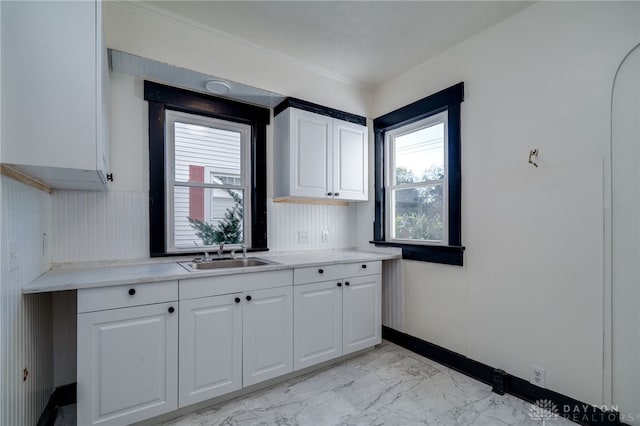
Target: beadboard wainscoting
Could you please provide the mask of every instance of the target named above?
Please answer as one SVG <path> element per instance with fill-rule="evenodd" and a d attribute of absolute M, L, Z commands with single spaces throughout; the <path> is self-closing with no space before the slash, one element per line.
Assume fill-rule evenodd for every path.
<path fill-rule="evenodd" d="M 54 190 L 52 194 L 52 222 L 53 226 L 52 245 L 52 262 L 56 263 L 129 259 L 140 259 L 149 257 L 148 192 L 103 191 L 99 192 L 90 191 Z"/>
<path fill-rule="evenodd" d="M 400 331 L 404 331 L 404 287 L 402 277 L 402 259 L 396 259 L 382 262 L 382 324 L 390 328 Z"/>
<path fill-rule="evenodd" d="M 357 246 L 356 215 L 356 205 L 352 203 L 347 206 L 283 203 L 274 203 L 270 201 L 268 205 L 269 237 L 269 246 L 272 251 L 287 251 L 352 248 Z M 299 242 L 299 231 L 308 232 L 308 242 Z M 322 242 L 322 230 L 328 231 L 328 239 L 326 243 Z"/>
<path fill-rule="evenodd" d="M 52 194 L 52 262 L 57 263 L 93 261 L 142 259 L 149 256 L 148 192 L 107 191 L 103 192 L 64 190 L 54 190 Z M 268 201 L 268 238 L 270 251 L 280 251 L 352 248 L 356 246 L 356 206 L 352 204 L 347 206 L 277 203 Z M 299 242 L 298 231 L 307 231 L 309 242 Z M 322 243 L 322 230 L 328 231 L 328 242 Z"/>
<path fill-rule="evenodd" d="M 51 294 L 22 295 L 20 288 L 47 270 L 50 264 L 48 243 L 50 232 L 50 195 L 6 177 L 0 177 L 1 182 L 2 230 L 1 291 L 0 326 L 1 367 L 0 376 L 0 425 L 35 425 L 45 406 L 53 388 Z M 10 262 L 9 252 L 15 253 Z M 29 373 L 24 380 L 25 368 Z"/>

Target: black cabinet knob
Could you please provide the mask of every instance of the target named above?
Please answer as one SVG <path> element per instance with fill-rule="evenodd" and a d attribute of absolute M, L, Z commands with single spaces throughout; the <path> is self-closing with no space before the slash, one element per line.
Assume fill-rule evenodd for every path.
<path fill-rule="evenodd" d="M 318 273 L 323 274 L 324 272 L 324 270 L 323 269 L 319 269 L 318 272 Z"/>
<path fill-rule="evenodd" d="M 327 196 L 331 196 L 332 194 L 333 193 L 329 192 L 328 191 Z"/>
<path fill-rule="evenodd" d="M 336 196 L 336 197 L 340 195 L 337 191 L 335 194 L 334 192 L 334 196 Z"/>
<path fill-rule="evenodd" d="M 345 285 L 348 286 L 351 284 L 349 282 L 345 282 Z"/>
<path fill-rule="evenodd" d="M 366 263 L 365 265 L 364 263 L 362 266 L 362 269 L 366 269 L 367 267 Z"/>
<path fill-rule="evenodd" d="M 235 298 L 235 303 L 240 303 L 241 299 L 238 297 Z"/>
<path fill-rule="evenodd" d="M 341 281 L 340 283 L 339 281 L 337 284 L 338 287 L 341 287 L 342 285 Z"/>
<path fill-rule="evenodd" d="M 168 311 L 170 314 L 175 312 L 175 310 L 173 306 L 170 306 L 168 309 Z"/>
<path fill-rule="evenodd" d="M 247 301 L 251 301 L 252 299 L 253 298 L 249 295 L 247 295 L 246 298 Z"/>
<path fill-rule="evenodd" d="M 131 296 L 135 295 L 136 291 L 136 290 L 132 288 L 133 289 L 129 289 L 128 294 Z"/>

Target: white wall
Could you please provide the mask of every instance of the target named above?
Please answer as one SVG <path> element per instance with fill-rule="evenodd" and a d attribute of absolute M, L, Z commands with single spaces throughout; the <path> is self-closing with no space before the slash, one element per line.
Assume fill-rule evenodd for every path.
<path fill-rule="evenodd" d="M 613 234 L 612 243 L 612 313 L 612 335 L 613 351 L 612 355 L 613 403 L 620 405 L 620 411 L 635 414 L 634 418 L 622 418 L 624 422 L 635 426 L 640 425 L 640 327 L 640 266 L 638 262 L 640 255 L 640 45 L 625 60 L 616 77 L 612 101 L 612 228 Z"/>
<path fill-rule="evenodd" d="M 464 268 L 404 260 L 406 317 L 404 331 L 528 380 L 530 363 L 546 368 L 546 387 L 589 403 L 603 403 L 603 178 L 603 165 L 608 155 L 610 123 L 609 116 L 611 86 L 615 70 L 623 56 L 639 40 L 638 3 L 540 2 L 380 87 L 374 98 L 374 116 L 378 116 L 464 80 L 466 101 L 462 104 L 463 243 L 466 247 Z M 539 148 L 539 169 L 527 164 L 528 151 Z M 359 220 L 371 220 L 372 204 L 359 208 Z"/>
<path fill-rule="evenodd" d="M 338 80 L 293 58 L 260 48 L 218 32 L 211 31 L 194 22 L 179 18 L 149 6 L 142 6 L 133 2 L 105 2 L 105 29 L 108 47 L 173 65 L 302 99 L 354 113 L 368 116 L 373 96 L 370 92 L 346 82 Z"/>

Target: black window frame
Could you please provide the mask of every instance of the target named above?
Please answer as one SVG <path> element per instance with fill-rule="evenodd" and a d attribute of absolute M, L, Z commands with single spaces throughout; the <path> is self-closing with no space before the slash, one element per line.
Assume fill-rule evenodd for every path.
<path fill-rule="evenodd" d="M 398 247 L 402 249 L 402 258 L 406 259 L 462 266 L 465 247 L 462 244 L 461 207 L 461 120 L 460 116 L 461 104 L 464 100 L 464 83 L 461 82 L 448 88 L 374 119 L 374 148 L 375 152 L 374 169 L 375 212 L 374 225 L 374 239 L 369 242 L 382 247 Z M 448 139 L 447 143 L 448 157 L 448 245 L 386 241 L 386 232 L 385 141 L 386 132 L 414 123 L 444 111 L 448 111 Z"/>
<path fill-rule="evenodd" d="M 267 238 L 267 173 L 266 128 L 270 123 L 270 110 L 265 108 L 214 96 L 173 87 L 145 80 L 144 85 L 144 98 L 149 104 L 149 177 L 150 181 L 149 196 L 150 257 L 173 256 L 181 256 L 198 253 L 198 251 L 188 252 L 167 252 L 166 229 L 165 161 L 166 135 L 165 123 L 167 110 L 177 111 L 246 124 L 251 127 L 250 149 L 251 153 L 251 242 L 250 251 L 268 251 Z"/>

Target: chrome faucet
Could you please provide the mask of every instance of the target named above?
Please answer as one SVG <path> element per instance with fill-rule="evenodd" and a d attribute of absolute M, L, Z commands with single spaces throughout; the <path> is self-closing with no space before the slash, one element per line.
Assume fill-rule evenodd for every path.
<path fill-rule="evenodd" d="M 237 259 L 236 258 L 235 251 L 236 253 L 237 248 L 235 248 L 231 250 L 230 257 L 233 260 Z"/>
<path fill-rule="evenodd" d="M 208 252 L 206 251 L 202 252 L 204 253 L 204 258 L 203 256 L 202 261 L 207 262 L 211 260 L 211 258 Z"/>
<path fill-rule="evenodd" d="M 220 242 L 219 247 L 219 249 L 217 253 L 219 258 L 222 259 L 223 255 L 224 246 L 224 242 Z"/>
<path fill-rule="evenodd" d="M 245 259 L 246 261 L 247 255 L 247 249 L 245 245 L 244 244 L 242 245 L 241 246 L 243 253 L 243 259 Z"/>

